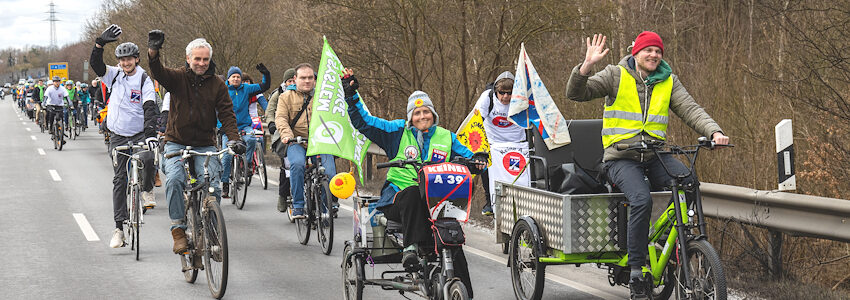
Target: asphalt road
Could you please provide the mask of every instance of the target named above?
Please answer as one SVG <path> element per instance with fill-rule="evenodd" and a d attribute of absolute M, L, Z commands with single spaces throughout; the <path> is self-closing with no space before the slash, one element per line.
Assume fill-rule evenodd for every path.
<path fill-rule="evenodd" d="M 203 272 L 194 284 L 185 283 L 178 258 L 171 252 L 172 242 L 163 187 L 154 189 L 159 207 L 147 212 L 141 234 L 141 259 L 137 262 L 129 248 L 114 249 L 107 247 L 113 227 L 111 196 L 112 166 L 102 138 L 93 128 L 67 143 L 62 151 L 54 150 L 47 133 L 40 133 L 36 125 L 19 112 L 8 96 L 0 102 L 0 148 L 5 156 L 0 165 L 0 262 L 0 299 L 94 299 L 98 298 L 163 299 L 204 299 L 210 297 Z M 335 224 L 334 252 L 329 256 L 322 255 L 314 237 L 305 247 L 297 242 L 295 229 L 276 208 L 276 184 L 265 190 L 257 184 L 251 186 L 244 211 L 223 201 L 230 249 L 230 273 L 225 297 L 235 299 L 342 299 L 340 262 L 344 240 L 352 235 L 350 201 L 346 201 Z M 467 225 L 467 252 L 476 299 L 514 299 L 509 272 L 499 246 L 493 243 L 492 231 Z M 544 299 L 623 299 L 629 297 L 626 287 L 609 287 L 605 272 L 592 267 L 557 266 L 547 268 L 547 280 Z M 365 299 L 404 299 L 396 292 L 367 286 Z M 90 225 L 93 230 L 88 239 L 82 228 Z"/>

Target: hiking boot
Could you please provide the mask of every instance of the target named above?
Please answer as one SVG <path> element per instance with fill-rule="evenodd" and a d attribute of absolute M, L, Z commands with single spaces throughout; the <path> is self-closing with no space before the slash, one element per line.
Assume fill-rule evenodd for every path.
<path fill-rule="evenodd" d="M 222 197 L 225 198 L 230 198 L 230 183 L 223 183 L 222 190 Z"/>
<path fill-rule="evenodd" d="M 126 243 L 125 242 L 123 230 L 117 228 L 115 229 L 114 229 L 112 238 L 109 244 L 111 248 L 115 248 L 124 247 Z"/>
<path fill-rule="evenodd" d="M 156 206 L 155 197 L 152 191 L 147 191 L 149 192 L 142 192 L 143 203 L 143 207 L 149 209 L 153 208 Z"/>
<path fill-rule="evenodd" d="M 641 277 L 635 277 L 637 278 L 632 278 L 629 284 L 630 292 L 630 299 L 635 300 L 639 300 L 637 299 L 643 300 L 650 299 L 648 291 L 649 291 L 649 284 L 646 279 L 647 278 Z"/>
<path fill-rule="evenodd" d="M 277 210 L 280 212 L 285 212 L 287 209 L 287 204 L 286 197 L 282 196 L 279 196 L 278 199 L 277 206 Z"/>
<path fill-rule="evenodd" d="M 180 254 L 184 253 L 188 251 L 188 241 L 184 229 L 179 227 L 171 230 L 172 236 L 174 241 L 173 250 L 174 254 Z"/>
<path fill-rule="evenodd" d="M 411 272 L 418 270 L 420 264 L 418 256 L 415 249 L 405 250 L 403 254 L 402 261 L 403 266 L 406 271 Z"/>
<path fill-rule="evenodd" d="M 155 177 L 155 181 L 154 186 L 157 187 L 161 187 L 162 185 L 162 184 L 159 173 L 157 170 Z"/>
<path fill-rule="evenodd" d="M 488 202 L 486 202 L 482 210 L 482 215 L 487 216 L 493 216 L 494 214 L 494 212 L 490 203 Z"/>

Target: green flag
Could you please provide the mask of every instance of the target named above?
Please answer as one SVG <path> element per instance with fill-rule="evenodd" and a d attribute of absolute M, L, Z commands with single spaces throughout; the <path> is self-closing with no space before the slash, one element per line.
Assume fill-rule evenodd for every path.
<path fill-rule="evenodd" d="M 363 182 L 362 162 L 371 141 L 353 127 L 349 118 L 343 90 L 340 77 L 343 73 L 344 68 L 339 59 L 330 46 L 325 37 L 317 78 L 317 84 L 313 95 L 311 120 L 309 126 L 309 133 L 307 155 L 329 154 L 353 161 L 357 166 L 361 182 Z"/>

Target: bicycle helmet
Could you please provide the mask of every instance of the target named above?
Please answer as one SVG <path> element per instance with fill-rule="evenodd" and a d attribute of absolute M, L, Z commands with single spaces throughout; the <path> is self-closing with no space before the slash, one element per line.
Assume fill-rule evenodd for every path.
<path fill-rule="evenodd" d="M 53 76 L 52 79 L 52 81 L 61 81 L 60 77 L 58 76 Z"/>
<path fill-rule="evenodd" d="M 81 83 L 83 84 L 80 84 L 80 88 L 87 88 L 88 86 L 89 85 L 85 83 Z"/>
<path fill-rule="evenodd" d="M 69 80 L 65 82 L 65 85 L 74 85 L 74 81 L 70 80 Z"/>
<path fill-rule="evenodd" d="M 139 56 L 139 49 L 137 45 L 131 42 L 126 42 L 117 46 L 115 50 L 115 54 L 116 58 L 131 56 L 138 58 Z"/>

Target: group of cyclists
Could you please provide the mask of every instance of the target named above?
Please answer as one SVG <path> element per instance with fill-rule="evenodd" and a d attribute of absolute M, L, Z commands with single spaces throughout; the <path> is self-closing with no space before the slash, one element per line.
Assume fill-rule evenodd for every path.
<path fill-rule="evenodd" d="M 118 65 L 108 66 L 103 61 L 104 45 L 117 41 L 123 30 L 113 23 L 96 40 L 90 58 L 92 69 L 100 78 L 91 85 L 52 78 L 52 84 L 46 87 L 41 79 L 32 87 L 22 86 L 15 90 L 16 95 L 30 91 L 37 111 L 46 110 L 48 123 L 60 117 L 67 123 L 69 113 L 74 113 L 87 124 L 87 114 L 100 111 L 99 102 L 105 105 L 106 116 L 101 129 L 109 135 L 109 150 L 121 145 L 141 143 L 162 153 L 174 153 L 190 147 L 197 152 L 212 152 L 228 147 L 236 154 L 251 157 L 258 143 L 254 130 L 259 122 L 257 105 L 264 110 L 273 149 L 290 172 L 281 170 L 278 209 L 296 219 L 305 217 L 304 174 L 307 163 L 306 148 L 297 137 L 308 137 L 313 93 L 316 86 L 316 69 L 306 62 L 284 71 L 282 83 L 274 89 L 268 100 L 262 94 L 271 88 L 272 75 L 262 63 L 255 66 L 263 78 L 257 84 L 237 66 L 229 66 L 225 76 L 217 75 L 212 46 L 200 37 L 186 45 L 186 65 L 179 68 L 164 68 L 160 56 L 166 35 L 160 30 L 149 31 L 147 50 L 151 74 L 139 66 L 141 50 L 135 43 L 125 42 L 114 48 Z M 646 298 L 646 280 L 642 275 L 648 226 L 649 189 L 668 178 L 655 171 L 659 159 L 678 167 L 677 161 L 668 157 L 653 157 L 632 151 L 614 151 L 614 143 L 650 139 L 665 139 L 669 109 L 680 116 L 689 125 L 721 145 L 730 142 L 717 124 L 692 100 L 663 59 L 663 44 L 657 33 L 645 32 L 637 37 L 631 51 L 618 65 L 612 65 L 595 74 L 590 73 L 591 66 L 606 56 L 605 38 L 600 35 L 587 40 L 587 54 L 584 62 L 573 69 L 567 87 L 567 96 L 576 102 L 606 97 L 602 136 L 605 150 L 604 171 L 611 181 L 624 191 L 632 206 L 628 224 L 632 298 Z M 391 160 L 413 159 L 428 163 L 451 161 L 456 156 L 481 162 L 471 172 L 487 174 L 487 153 L 474 153 L 458 141 L 455 133 L 443 128 L 431 97 L 425 91 L 413 91 L 406 101 L 407 114 L 402 119 L 386 120 L 370 114 L 356 92 L 360 85 L 352 70 L 346 69 L 341 79 L 352 125 L 386 152 Z M 405 236 L 402 263 L 405 268 L 416 268 L 418 254 L 434 242 L 426 204 L 421 200 L 415 171 L 394 166 L 388 171 L 377 208 L 389 219 L 400 223 Z M 506 122 L 515 78 L 506 71 L 480 97 L 476 105 L 485 119 L 487 137 L 491 142 L 526 141 L 524 129 Z M 158 169 L 163 171 L 174 253 L 181 254 L 188 250 L 184 196 L 186 176 L 181 156 L 160 156 Z M 127 156 L 119 156 L 114 162 L 113 205 L 115 227 L 110 246 L 116 248 L 125 246 L 123 227 L 127 219 Z M 211 194 L 217 201 L 230 197 L 232 156 L 224 154 L 221 160 L 212 159 L 207 166 L 211 175 Z M 466 260 L 462 250 L 453 253 L 457 275 L 468 288 L 469 299 L 473 293 Z M 150 189 L 161 184 L 156 176 L 146 176 L 146 180 L 159 182 L 146 185 L 145 207 L 156 206 Z M 336 175 L 333 155 L 322 154 L 321 162 L 328 177 Z M 481 213 L 492 215 L 489 199 Z"/>
<path fill-rule="evenodd" d="M 52 125 L 54 121 L 62 122 L 63 128 L 67 128 L 71 119 L 76 120 L 76 125 L 83 130 L 88 127 L 88 121 L 91 112 L 100 110 L 103 106 L 100 95 L 97 88 L 92 88 L 86 83 L 68 80 L 55 76 L 49 79 L 51 85 L 46 85 L 44 79 L 39 79 L 31 85 L 26 84 L 13 87 L 11 92 L 17 104 L 21 110 L 26 112 L 29 118 L 47 130 L 52 135 Z M 92 85 L 98 85 L 95 80 Z"/>

